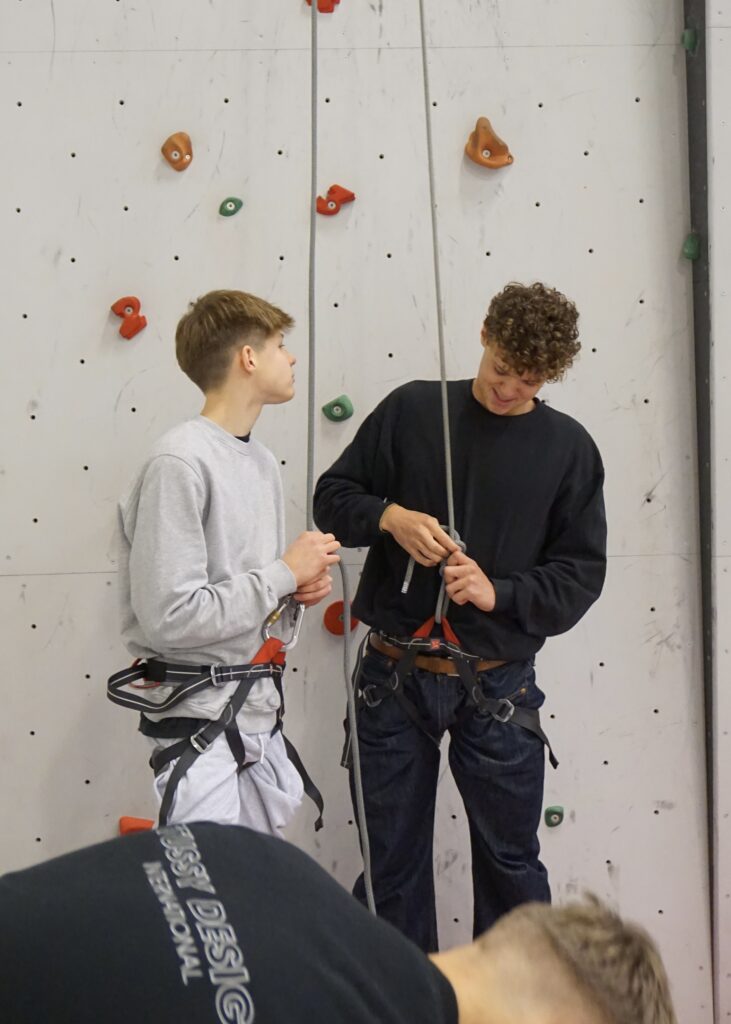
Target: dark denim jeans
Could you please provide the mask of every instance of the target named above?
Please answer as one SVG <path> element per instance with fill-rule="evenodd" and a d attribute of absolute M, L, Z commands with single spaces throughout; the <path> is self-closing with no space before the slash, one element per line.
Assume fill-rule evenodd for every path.
<path fill-rule="evenodd" d="M 450 733 L 449 763 L 466 810 L 470 830 L 474 900 L 474 936 L 483 932 L 512 907 L 527 901 L 551 901 L 547 873 L 540 860 L 537 833 L 542 806 L 545 756 L 542 740 L 523 728 L 474 713 L 459 722 L 457 716 L 465 704 L 465 693 L 459 678 L 415 669 L 405 682 L 405 692 L 427 722 L 434 737 Z M 358 731 L 374 891 L 378 913 L 412 939 L 425 953 L 438 949 L 433 870 L 433 830 L 439 759 L 437 747 L 410 719 L 394 696 L 387 696 L 376 707 L 363 706 L 359 712 Z M 509 698 L 514 704 L 538 709 L 545 697 L 537 686 L 532 661 L 512 662 L 479 675 L 480 684 L 486 696 Z M 362 665 L 361 686 L 387 681 L 395 662 L 370 648 Z M 362 874 L 353 888 L 357 899 L 366 900 Z"/>

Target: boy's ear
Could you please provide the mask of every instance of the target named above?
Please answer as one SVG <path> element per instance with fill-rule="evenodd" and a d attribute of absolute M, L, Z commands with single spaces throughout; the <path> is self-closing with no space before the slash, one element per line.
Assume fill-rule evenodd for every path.
<path fill-rule="evenodd" d="M 484 348 L 488 342 L 488 334 L 486 328 L 483 327 L 481 331 L 481 343 Z"/>
<path fill-rule="evenodd" d="M 255 350 L 250 345 L 246 345 L 237 351 L 237 358 L 241 366 L 245 372 L 249 373 L 253 372 L 256 368 L 257 363 Z"/>

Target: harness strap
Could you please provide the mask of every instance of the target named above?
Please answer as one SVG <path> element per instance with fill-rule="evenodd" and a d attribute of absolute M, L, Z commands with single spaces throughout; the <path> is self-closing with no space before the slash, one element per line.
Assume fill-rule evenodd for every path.
<path fill-rule="evenodd" d="M 136 662 L 131 666 L 112 675 L 107 682 L 107 696 L 112 702 L 138 711 L 155 713 L 171 710 L 186 699 L 212 686 L 218 688 L 227 684 L 249 678 L 256 679 L 268 676 L 281 677 L 284 667 L 284 655 L 266 653 L 271 655 L 261 659 L 262 652 L 272 642 L 268 641 L 251 663 L 231 666 L 208 666 L 169 664 L 157 659 Z M 157 699 L 149 699 L 139 691 L 155 690 L 161 687 L 168 687 L 170 692 Z M 136 685 L 138 680 L 143 680 L 142 685 Z"/>
<path fill-rule="evenodd" d="M 501 723 L 511 723 L 533 733 L 546 747 L 552 767 L 557 768 L 559 763 L 553 751 L 549 740 L 542 728 L 538 709 L 524 708 L 516 705 L 506 698 L 487 697 L 480 686 L 472 666 L 477 657 L 461 652 L 458 639 L 447 619 L 443 617 L 441 625 L 446 643 L 430 636 L 435 624 L 434 615 L 415 631 L 412 638 L 419 643 L 404 642 L 389 636 L 389 642 L 394 642 L 405 650 L 404 657 L 399 660 L 387 684 L 367 684 L 362 690 L 359 686 L 362 669 L 362 658 L 358 664 L 354 678 L 356 691 L 360 693 L 359 710 L 362 705 L 375 706 L 387 696 L 394 696 L 410 719 L 431 741 L 440 747 L 440 739 L 434 735 L 414 704 L 405 694 L 404 685 L 406 679 L 411 672 L 418 652 L 425 649 L 424 640 L 431 650 L 445 649 L 455 663 L 468 703 L 461 718 L 473 713 L 489 716 Z M 345 767 L 350 767 L 344 758 Z"/>
<path fill-rule="evenodd" d="M 404 683 L 407 677 L 411 674 L 417 654 L 415 649 L 409 649 L 403 658 L 398 661 L 388 684 L 390 693 L 396 698 L 401 707 L 418 728 L 439 748 L 441 739 L 432 734 L 425 719 L 423 719 L 415 705 L 406 696 L 404 690 Z"/>
<path fill-rule="evenodd" d="M 514 705 L 508 698 L 491 698 L 485 696 L 470 665 L 461 659 L 456 659 L 456 666 L 469 702 L 478 714 L 491 717 L 502 723 L 511 723 L 521 727 L 537 736 L 547 749 L 552 767 L 556 769 L 559 763 L 553 751 L 550 743 L 540 724 L 540 715 L 538 709 L 524 708 Z"/>
<path fill-rule="evenodd" d="M 305 793 L 312 801 L 318 809 L 318 817 L 314 826 L 316 832 L 323 828 L 323 819 L 324 803 L 322 795 L 307 771 L 296 749 L 282 731 L 282 737 L 288 757 L 301 777 Z M 281 724 L 278 726 L 281 732 Z"/>
<path fill-rule="evenodd" d="M 257 762 L 247 761 L 245 747 L 236 724 L 236 717 L 246 701 L 255 682 L 262 677 L 272 677 L 280 697 L 280 708 L 272 735 L 281 729 L 283 709 L 282 677 L 286 658 L 286 645 L 278 637 L 270 637 L 265 628 L 265 641 L 250 663 L 230 666 L 206 666 L 168 663 L 156 658 L 140 661 L 110 677 L 107 686 L 107 697 L 115 703 L 144 712 L 158 713 L 171 710 L 187 698 L 211 686 L 218 687 L 238 681 L 239 685 L 216 720 L 177 720 L 174 725 L 164 719 L 157 723 L 142 716 L 140 730 L 150 736 L 181 737 L 178 742 L 156 750 L 150 758 L 150 765 L 158 776 L 171 761 L 176 761 L 166 785 L 159 813 L 159 826 L 166 825 L 177 787 L 197 758 L 224 732 L 239 774 Z M 307 772 L 296 749 L 282 733 L 287 755 L 302 778 L 305 793 L 312 799 L 318 810 L 315 830 L 323 828 L 323 798 Z M 140 695 L 139 690 L 155 689 L 163 686 L 169 687 L 171 692 L 156 701 Z"/>
<path fill-rule="evenodd" d="M 255 764 L 256 760 L 247 761 L 247 757 L 245 747 L 239 730 L 234 722 L 225 728 L 224 733 L 226 739 L 233 758 L 237 766 L 237 774 L 241 774 Z"/>
<path fill-rule="evenodd" d="M 157 776 L 172 760 L 178 759 L 167 782 L 159 813 L 159 827 L 166 825 L 178 784 L 198 757 L 204 752 L 223 731 L 235 726 L 236 716 L 245 702 L 255 682 L 255 678 L 249 677 L 240 682 L 239 686 L 219 717 L 208 722 L 188 738 L 180 741 L 166 748 L 160 748 L 154 752 L 150 759 L 150 764 Z M 240 760 L 234 755 L 238 765 Z"/>
<path fill-rule="evenodd" d="M 178 760 L 167 782 L 160 809 L 160 826 L 166 824 L 177 787 L 194 762 L 223 731 L 239 774 L 251 768 L 257 761 L 248 761 L 244 744 L 235 720 L 258 676 L 250 676 L 241 683 L 219 718 L 214 720 L 180 719 L 170 728 L 170 720 L 162 719 L 158 724 L 143 717 L 139 729 L 148 736 L 163 735 L 170 737 L 184 733 L 179 741 L 154 752 L 149 761 L 155 775 L 159 775 L 172 761 Z M 305 767 L 297 750 L 282 731 L 283 699 L 280 674 L 272 674 L 281 702 L 276 723 L 270 734 L 281 732 L 287 755 L 301 778 L 305 793 L 314 803 L 319 812 L 314 828 L 318 832 L 323 826 L 324 801 L 321 794 Z"/>

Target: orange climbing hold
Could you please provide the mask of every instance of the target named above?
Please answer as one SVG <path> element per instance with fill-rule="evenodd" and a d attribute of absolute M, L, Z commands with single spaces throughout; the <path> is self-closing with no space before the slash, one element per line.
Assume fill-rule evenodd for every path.
<path fill-rule="evenodd" d="M 332 216 L 339 213 L 342 205 L 348 203 L 353 202 L 356 198 L 354 193 L 344 187 L 337 185 L 332 185 L 328 190 L 326 198 L 318 196 L 316 206 L 317 212 L 326 216 Z"/>
<path fill-rule="evenodd" d="M 506 143 L 499 138 L 494 131 L 489 120 L 485 117 L 480 117 L 465 147 L 465 153 L 471 160 L 481 166 L 492 168 L 499 168 L 513 163 L 513 158 Z"/>
<path fill-rule="evenodd" d="M 337 601 L 328 606 L 324 614 L 324 624 L 326 629 L 333 635 L 343 635 L 345 631 L 344 626 L 344 603 L 341 601 Z M 351 615 L 350 622 L 351 632 L 356 629 L 359 624 L 359 620 Z"/>
<path fill-rule="evenodd" d="M 154 821 L 130 816 L 122 816 L 119 820 L 119 835 L 126 835 L 150 830 L 154 828 Z"/>
<path fill-rule="evenodd" d="M 334 13 L 336 7 L 340 2 L 340 0 L 318 0 L 318 6 L 317 8 L 320 13 Z M 306 0 L 308 6 L 311 6 L 311 0 Z"/>
<path fill-rule="evenodd" d="M 161 151 L 168 164 L 176 171 L 182 171 L 187 168 L 192 160 L 193 155 L 191 139 L 187 133 L 183 132 L 176 132 L 167 138 L 161 147 Z"/>
<path fill-rule="evenodd" d="M 125 296 L 116 301 L 111 307 L 111 311 L 123 320 L 118 333 L 127 340 L 132 338 L 147 325 L 146 317 L 140 314 L 141 303 L 139 299 L 133 296 Z"/>

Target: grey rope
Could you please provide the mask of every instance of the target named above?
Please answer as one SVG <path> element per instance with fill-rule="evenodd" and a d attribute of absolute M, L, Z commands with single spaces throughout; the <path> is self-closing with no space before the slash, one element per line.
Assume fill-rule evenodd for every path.
<path fill-rule="evenodd" d="M 314 530 L 314 514 L 313 509 L 315 469 L 315 392 L 316 356 L 315 352 L 316 330 L 316 236 L 317 228 L 315 199 L 317 192 L 318 113 L 317 109 L 318 93 L 318 10 L 317 0 L 313 0 L 311 19 L 311 127 L 312 131 L 311 150 L 310 227 L 309 250 L 308 367 L 308 426 L 306 490 L 306 530 Z"/>
<path fill-rule="evenodd" d="M 350 595 L 346 569 L 341 561 L 340 566 L 343 594 L 344 652 L 344 672 L 348 697 L 347 708 L 350 740 L 352 751 L 352 765 L 357 818 L 358 817 L 362 856 L 364 868 L 363 874 L 367 905 L 372 914 L 377 914 L 372 881 L 370 846 L 367 825 L 362 779 L 354 688 L 352 680 L 352 639 L 350 627 Z"/>
<path fill-rule="evenodd" d="M 316 276 L 316 245 L 317 217 L 315 199 L 317 193 L 318 103 L 318 1 L 312 0 L 311 7 L 311 126 L 312 132 L 311 153 L 309 279 L 308 432 L 307 471 L 307 505 L 306 518 L 308 531 L 314 529 L 315 425 L 315 406 Z M 343 594 L 344 648 L 344 666 L 356 802 L 356 810 L 360 836 L 367 906 L 375 916 L 376 910 L 372 882 L 370 850 L 362 782 L 354 691 L 351 675 L 352 653 L 350 627 L 350 599 L 346 568 L 340 561 Z"/>
<path fill-rule="evenodd" d="M 437 312 L 437 322 L 441 383 L 441 397 L 445 455 L 446 487 L 449 535 L 454 537 L 455 523 L 451 450 L 451 442 L 449 422 L 446 362 L 443 325 L 443 310 L 439 256 L 434 164 L 430 111 L 431 106 L 426 39 L 424 0 L 419 0 L 421 39 L 425 104 L 425 117 L 431 210 L 433 254 Z"/>
<path fill-rule="evenodd" d="M 437 314 L 437 324 L 441 386 L 441 401 L 445 462 L 445 478 L 448 519 L 447 527 L 441 527 L 458 543 L 461 550 L 465 551 L 465 546 L 461 540 L 455 526 L 453 486 L 446 361 L 443 322 L 443 308 L 440 269 L 433 147 L 430 112 L 431 105 L 426 38 L 424 0 L 419 0 L 420 22 L 425 108 L 425 116 L 431 212 L 433 257 Z M 443 577 L 444 559 L 440 566 L 442 581 L 435 612 L 435 622 L 441 624 L 449 604 Z M 406 594 L 410 586 L 416 561 L 410 557 L 401 589 L 401 594 Z"/>

